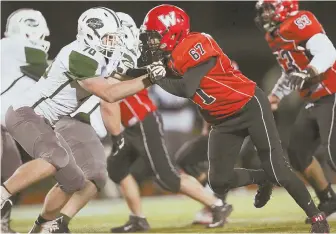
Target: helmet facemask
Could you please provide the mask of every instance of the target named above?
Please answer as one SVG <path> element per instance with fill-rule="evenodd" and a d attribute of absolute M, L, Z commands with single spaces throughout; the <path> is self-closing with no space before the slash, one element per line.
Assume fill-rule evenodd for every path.
<path fill-rule="evenodd" d="M 126 36 L 121 33 L 117 33 L 119 32 L 115 33 L 107 33 L 100 38 L 100 44 L 97 46 L 100 53 L 102 53 L 105 57 L 109 59 L 116 56 L 117 53 L 119 57 L 120 56 L 125 52 L 125 46 L 124 41 L 122 38 Z M 116 54 L 113 56 L 114 52 Z"/>
<path fill-rule="evenodd" d="M 163 37 L 157 31 L 151 30 L 146 30 L 141 33 L 139 38 L 141 42 L 140 47 L 142 62 L 150 64 L 151 63 L 156 61 L 160 61 L 164 63 L 165 63 L 170 56 L 171 52 L 166 50 L 165 51 L 166 47 L 165 43 L 161 43 Z"/>
<path fill-rule="evenodd" d="M 264 31 L 271 32 L 278 26 L 280 22 L 274 20 L 276 16 L 275 6 L 271 3 L 263 3 L 258 5 L 258 2 L 256 7 L 257 11 L 257 15 L 255 19 L 255 22 L 258 27 L 259 28 Z"/>

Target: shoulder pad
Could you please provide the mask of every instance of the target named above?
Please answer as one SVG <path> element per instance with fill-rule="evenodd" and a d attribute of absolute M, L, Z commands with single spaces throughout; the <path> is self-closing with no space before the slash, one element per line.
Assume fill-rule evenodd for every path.
<path fill-rule="evenodd" d="M 313 36 L 318 33 L 324 33 L 323 27 L 322 26 L 316 18 L 313 13 L 312 13 L 308 11 L 299 11 L 296 15 L 292 16 L 282 23 L 280 27 L 280 35 L 286 39 L 289 40 L 293 40 L 298 42 L 300 41 L 304 41 L 308 40 Z"/>
<path fill-rule="evenodd" d="M 70 52 L 69 59 L 69 70 L 72 75 L 74 75 L 70 77 L 75 77 L 78 79 L 83 79 L 95 76 L 98 68 L 99 63 L 94 59 L 93 58 L 73 50 L 73 51 Z"/>
<path fill-rule="evenodd" d="M 206 61 L 212 57 L 218 56 L 220 52 L 216 47 L 216 43 L 210 35 L 202 33 L 191 33 L 176 47 L 172 53 L 171 61 L 172 69 L 183 75 L 189 68 L 197 66 L 197 65 Z"/>

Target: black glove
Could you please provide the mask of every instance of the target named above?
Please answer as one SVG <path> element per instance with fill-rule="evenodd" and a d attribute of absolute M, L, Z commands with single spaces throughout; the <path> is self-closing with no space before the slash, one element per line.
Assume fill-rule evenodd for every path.
<path fill-rule="evenodd" d="M 318 76 L 317 75 L 313 69 L 309 67 L 299 72 L 293 72 L 289 74 L 289 86 L 291 90 L 300 90 L 305 89 L 309 87 L 313 84 L 319 82 L 319 79 L 314 79 Z"/>
<path fill-rule="evenodd" d="M 111 137 L 113 145 L 112 143 L 112 156 L 114 156 L 118 154 L 122 149 L 125 145 L 125 140 L 123 136 L 123 134 L 118 134 L 120 135 L 114 136 L 112 135 Z"/>
<path fill-rule="evenodd" d="M 149 75 L 149 79 L 152 84 L 154 84 L 158 81 L 165 77 L 166 73 L 165 67 L 164 66 L 162 62 L 155 62 L 148 66 L 147 67 L 147 71 Z"/>

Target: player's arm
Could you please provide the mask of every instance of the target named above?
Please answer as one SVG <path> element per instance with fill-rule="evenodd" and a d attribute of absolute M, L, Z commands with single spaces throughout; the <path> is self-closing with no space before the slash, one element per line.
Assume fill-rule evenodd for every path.
<path fill-rule="evenodd" d="M 321 25 L 316 18 L 311 12 L 306 11 L 298 16 L 298 18 L 294 20 L 294 27 L 291 31 L 294 37 L 303 42 L 302 46 L 304 46 L 306 50 L 310 52 L 313 57 L 307 67 L 303 70 L 298 72 L 294 72 L 290 74 L 290 89 L 302 89 L 309 88 L 313 84 L 320 82 L 326 76 L 319 76 L 325 72 L 331 67 L 332 67 L 336 60 L 336 52 L 335 48 L 330 40 L 325 33 Z"/>
<path fill-rule="evenodd" d="M 93 58 L 92 55 L 87 54 L 87 49 L 82 51 L 71 51 L 69 58 L 69 68 L 68 72 L 64 73 L 69 79 L 76 80 L 84 89 L 93 94 L 99 97 L 105 101 L 112 103 L 120 100 L 128 96 L 130 96 L 153 84 L 158 80 L 163 78 L 165 75 L 165 69 L 162 64 L 154 64 L 147 68 L 148 74 L 138 77 L 134 79 L 112 84 L 108 82 L 105 78 L 100 76 L 101 67 L 99 61 Z M 116 76 L 119 74 L 115 74 Z"/>
<path fill-rule="evenodd" d="M 143 76 L 133 79 L 114 84 L 109 84 L 107 80 L 101 77 L 95 77 L 82 80 L 78 82 L 81 86 L 89 92 L 99 97 L 108 102 L 112 103 L 121 100 L 126 97 L 130 96 L 148 87 L 152 84 L 148 78 L 148 75 L 143 75 Z"/>
<path fill-rule="evenodd" d="M 113 156 L 117 154 L 124 147 L 124 143 L 125 141 L 122 133 L 121 124 L 121 118 L 120 107 L 118 102 L 112 103 L 106 102 L 102 100 L 101 99 L 100 105 L 100 109 L 103 121 L 104 124 L 107 130 L 111 135 L 112 143 L 113 143 L 112 148 L 112 154 Z"/>
<path fill-rule="evenodd" d="M 306 47 L 310 52 L 313 56 L 313 58 L 307 67 L 311 67 L 314 71 L 315 75 L 320 75 L 320 74 L 325 72 L 326 71 L 331 67 L 332 67 L 336 60 L 336 50 L 333 44 L 327 36 L 327 35 L 322 33 L 318 33 L 313 36 L 307 41 L 306 46 Z"/>
<path fill-rule="evenodd" d="M 161 79 L 165 77 L 166 72 L 164 66 L 160 63 L 154 63 L 146 68 L 148 73 L 134 79 L 128 77 L 122 78 L 127 81 L 123 81 L 115 84 L 109 84 L 107 80 L 100 77 L 95 77 L 83 79 L 78 82 L 83 88 L 106 101 L 112 103 L 120 100 L 126 97 L 133 95 L 142 90 L 152 85 Z M 118 74 L 118 76 L 123 76 L 125 75 Z"/>
<path fill-rule="evenodd" d="M 271 93 L 268 97 L 269 101 L 271 105 L 271 109 L 275 112 L 278 108 L 278 106 L 283 97 L 284 97 L 290 94 L 293 90 L 290 89 L 289 84 L 289 79 L 285 72 L 282 72 L 282 74 L 275 85 Z"/>
<path fill-rule="evenodd" d="M 289 86 L 288 83 L 288 77 L 285 72 L 282 72 L 282 74 L 280 78 L 279 78 L 272 91 L 271 94 L 275 96 L 279 99 L 279 101 L 284 97 L 290 94 L 292 91 Z"/>
<path fill-rule="evenodd" d="M 320 74 L 322 74 L 332 67 L 336 60 L 336 50 L 334 46 L 326 34 L 322 33 L 317 33 L 308 40 L 306 44 L 306 49 L 310 52 L 313 57 L 307 67 L 303 71 L 299 72 L 293 72 L 290 76 L 290 85 L 291 89 L 302 89 L 310 87 L 311 85 L 321 81 L 326 77 Z"/>
<path fill-rule="evenodd" d="M 166 77 L 166 79 L 159 80 L 159 81 L 155 83 L 166 91 L 174 95 L 181 97 L 187 98 L 191 98 L 195 93 L 198 88 L 199 88 L 201 80 L 216 64 L 217 57 L 212 57 L 204 62 L 194 67 L 189 68 L 184 74 L 183 77 L 177 78 L 172 78 Z"/>

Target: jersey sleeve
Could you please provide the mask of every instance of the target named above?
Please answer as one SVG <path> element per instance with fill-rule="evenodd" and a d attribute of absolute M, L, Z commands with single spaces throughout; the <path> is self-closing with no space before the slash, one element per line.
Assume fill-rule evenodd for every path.
<path fill-rule="evenodd" d="M 98 61 L 77 51 L 74 50 L 70 52 L 69 59 L 69 69 L 72 79 L 79 80 L 83 80 L 95 76 L 99 65 Z"/>
<path fill-rule="evenodd" d="M 47 54 L 43 51 L 42 50 L 30 47 L 25 47 L 24 49 L 25 53 L 26 61 L 28 64 L 35 65 L 47 65 Z"/>
<path fill-rule="evenodd" d="M 169 64 L 171 68 L 181 75 L 183 75 L 188 69 L 196 66 L 208 60 L 212 57 L 215 57 L 219 55 L 219 53 L 213 45 L 213 39 L 208 35 L 201 33 L 197 33 L 189 36 L 180 43 L 177 48 L 173 51 L 171 60 L 170 60 Z"/>
<path fill-rule="evenodd" d="M 287 26 L 286 35 L 287 33 L 286 37 L 294 40 L 298 42 L 304 42 L 308 40 L 313 36 L 319 33 L 325 33 L 323 28 L 322 26 L 314 15 L 314 14 L 308 11 L 301 11 L 295 16 L 294 16 L 292 21 Z"/>

